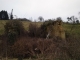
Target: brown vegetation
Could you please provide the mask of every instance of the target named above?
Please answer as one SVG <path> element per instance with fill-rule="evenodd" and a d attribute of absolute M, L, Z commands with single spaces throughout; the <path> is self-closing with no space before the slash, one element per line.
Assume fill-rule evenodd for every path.
<path fill-rule="evenodd" d="M 62 26 L 62 21 L 61 20 L 53 21 L 55 20 L 51 20 L 44 22 L 41 27 L 42 29 L 45 33 L 43 34 L 47 34 L 45 35 L 49 34 L 50 36 L 49 37 L 53 38 L 54 37 L 58 37 L 64 40 L 65 40 L 65 32 Z M 45 32 L 45 31 L 46 31 L 47 32 Z"/>
<path fill-rule="evenodd" d="M 17 21 L 14 22 L 9 22 L 9 24 L 6 24 L 5 27 L 5 33 L 6 31 L 5 35 L 4 35 L 0 37 L 0 38 L 2 41 L 1 45 L 0 43 L 1 50 L 0 48 L 0 53 L 1 51 L 3 55 L 1 56 L 5 57 L 8 56 L 6 57 L 13 58 L 28 58 L 32 57 L 30 58 L 41 59 L 47 59 L 52 60 L 50 59 L 54 60 L 52 59 L 56 60 L 57 59 L 63 60 L 76 59 L 78 59 L 79 60 L 80 58 L 79 59 L 80 53 L 80 49 L 79 45 L 80 41 L 79 42 L 80 37 L 78 37 L 74 34 L 72 34 L 66 33 L 66 40 L 63 40 L 59 37 L 52 36 L 54 35 L 61 36 L 60 33 L 61 32 L 63 37 L 65 37 L 64 33 L 65 33 L 61 25 L 63 23 L 59 21 L 61 23 L 59 23 L 56 21 L 52 21 L 44 22 L 41 26 L 37 26 L 36 23 L 34 24 L 31 23 L 29 26 L 29 30 L 27 31 L 26 32 L 22 24 L 22 23 L 19 22 Z M 8 44 L 8 37 L 8 36 L 5 36 L 7 35 L 10 33 L 14 34 L 15 31 L 17 37 L 16 38 L 17 39 L 14 39 L 14 37 L 13 37 L 9 35 L 12 39 L 9 39 L 9 41 L 13 41 L 13 39 L 15 40 L 16 41 L 14 43 L 10 44 Z M 53 33 L 51 35 L 53 35 L 49 37 L 49 39 L 46 39 L 46 36 L 49 30 L 50 31 Z M 16 24 L 15 22 L 17 22 L 17 26 Z M 53 30 L 53 31 L 50 30 L 54 29 Z M 20 23 L 20 25 L 18 24 Z M 18 28 L 19 26 L 19 30 Z M 7 55 L 6 53 L 7 51 Z M 56 33 L 57 32 L 59 33 Z M 57 35 L 58 34 L 60 35 Z"/>
<path fill-rule="evenodd" d="M 41 38 L 28 38 L 22 37 L 24 38 L 20 38 L 16 41 L 18 42 L 14 42 L 16 43 L 11 47 L 11 52 L 10 50 L 8 54 L 11 53 L 9 56 L 20 57 L 20 56 L 24 58 L 26 57 L 30 57 L 43 58 L 64 58 L 62 57 L 68 58 L 66 57 L 68 56 L 66 52 L 68 52 L 63 49 L 67 49 L 65 45 L 65 42 L 61 42 L 63 41 L 59 39 L 57 41 L 56 37 L 55 39 L 46 39 L 48 40 Z M 60 56 L 62 55 L 63 57 Z"/>

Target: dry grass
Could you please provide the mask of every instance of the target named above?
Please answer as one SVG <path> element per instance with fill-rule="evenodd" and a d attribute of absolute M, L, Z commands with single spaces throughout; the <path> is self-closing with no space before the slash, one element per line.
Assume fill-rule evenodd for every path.
<path fill-rule="evenodd" d="M 21 59 L 24 60 L 42 60 L 44 59 L 34 59 L 28 58 L 30 59 Z M 9 60 L 18 60 L 18 58 L 13 58 L 11 59 L 6 59 Z M 4 57 L 3 60 L 6 60 Z M 49 60 L 50 59 L 46 59 L 44 60 Z"/>
<path fill-rule="evenodd" d="M 37 26 L 39 26 L 43 23 L 41 22 L 32 22 L 22 21 L 23 25 L 26 30 L 28 30 L 29 26 L 30 23 L 37 24 Z"/>
<path fill-rule="evenodd" d="M 4 33 L 4 26 L 7 21 L 2 20 L 4 21 L 0 20 L 0 35 Z"/>

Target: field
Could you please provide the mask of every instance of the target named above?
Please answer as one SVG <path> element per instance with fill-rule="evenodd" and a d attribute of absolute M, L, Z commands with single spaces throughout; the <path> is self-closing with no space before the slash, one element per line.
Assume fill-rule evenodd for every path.
<path fill-rule="evenodd" d="M 4 25 L 7 24 L 5 23 L 9 21 L 7 20 L 0 20 L 0 35 L 4 34 Z M 27 29 L 28 31 L 28 27 L 31 22 L 32 24 L 32 22 L 24 21 L 22 21 L 23 25 L 26 31 Z M 43 23 L 41 22 L 33 22 L 35 24 L 35 23 L 39 26 Z"/>
<path fill-rule="evenodd" d="M 74 25 L 70 24 L 66 24 L 64 23 L 63 25 L 65 32 L 70 34 L 74 34 L 78 36 L 80 36 L 80 24 L 76 24 Z"/>
<path fill-rule="evenodd" d="M 73 33 L 74 34 L 80 35 L 80 24 L 75 24 L 75 25 L 72 25 L 72 24 L 66 24 L 66 23 L 63 23 L 64 30 L 67 32 L 71 34 Z M 42 22 L 27 22 L 27 21 L 22 21 L 24 27 L 25 28 L 25 30 L 28 30 L 28 27 L 30 23 L 34 23 L 34 24 L 37 24 L 39 26 L 42 24 Z M 4 26 L 6 24 L 7 20 L 4 21 L 4 20 L 0 20 L 0 35 L 4 34 Z M 73 29 L 71 30 L 71 28 Z M 72 27 L 73 27 L 73 28 Z"/>

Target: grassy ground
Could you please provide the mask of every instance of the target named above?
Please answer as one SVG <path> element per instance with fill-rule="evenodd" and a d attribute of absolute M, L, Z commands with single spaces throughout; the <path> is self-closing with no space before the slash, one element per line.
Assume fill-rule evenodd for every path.
<path fill-rule="evenodd" d="M 0 20 L 0 35 L 4 34 L 4 25 L 7 24 L 5 23 L 9 21 L 7 20 Z M 30 23 L 31 23 L 33 22 L 23 21 L 22 22 L 25 29 L 26 30 L 28 30 L 28 27 Z M 37 24 L 39 26 L 43 23 L 41 22 L 35 22 L 32 24 Z"/>
<path fill-rule="evenodd" d="M 80 35 L 80 24 L 78 24 L 74 25 L 74 26 L 70 24 L 63 24 L 64 30 L 67 32 L 74 33 L 72 34 Z M 4 27 L 5 23 L 9 20 L 0 20 L 0 35 L 4 34 Z M 23 25 L 26 31 L 27 29 L 28 31 L 28 27 L 30 23 L 31 23 L 33 22 L 22 21 Z M 34 22 L 35 25 L 36 23 L 39 27 L 42 23 L 43 22 Z M 72 28 L 72 32 L 71 29 L 71 27 Z M 72 27 L 73 26 L 73 29 Z"/>
<path fill-rule="evenodd" d="M 74 24 L 76 25 L 68 24 L 63 24 L 64 29 L 66 32 L 67 33 L 72 34 L 76 34 L 74 35 L 80 36 L 80 24 Z"/>

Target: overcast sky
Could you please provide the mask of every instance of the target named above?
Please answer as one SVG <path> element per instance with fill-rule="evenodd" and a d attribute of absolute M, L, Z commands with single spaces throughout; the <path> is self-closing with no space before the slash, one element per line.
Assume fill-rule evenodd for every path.
<path fill-rule="evenodd" d="M 0 11 L 3 10 L 7 10 L 9 14 L 10 13 L 12 8 L 13 10 L 13 14 L 18 16 L 18 19 L 20 17 L 24 18 L 24 17 L 29 19 L 29 18 L 33 17 L 31 18 L 36 19 L 40 16 L 41 16 L 45 19 L 50 19 L 58 17 L 62 17 L 63 20 L 66 21 L 66 19 L 69 15 L 69 17 L 75 15 L 73 16 L 79 17 L 78 11 L 79 13 L 80 11 L 80 0 L 0 0 Z"/>

